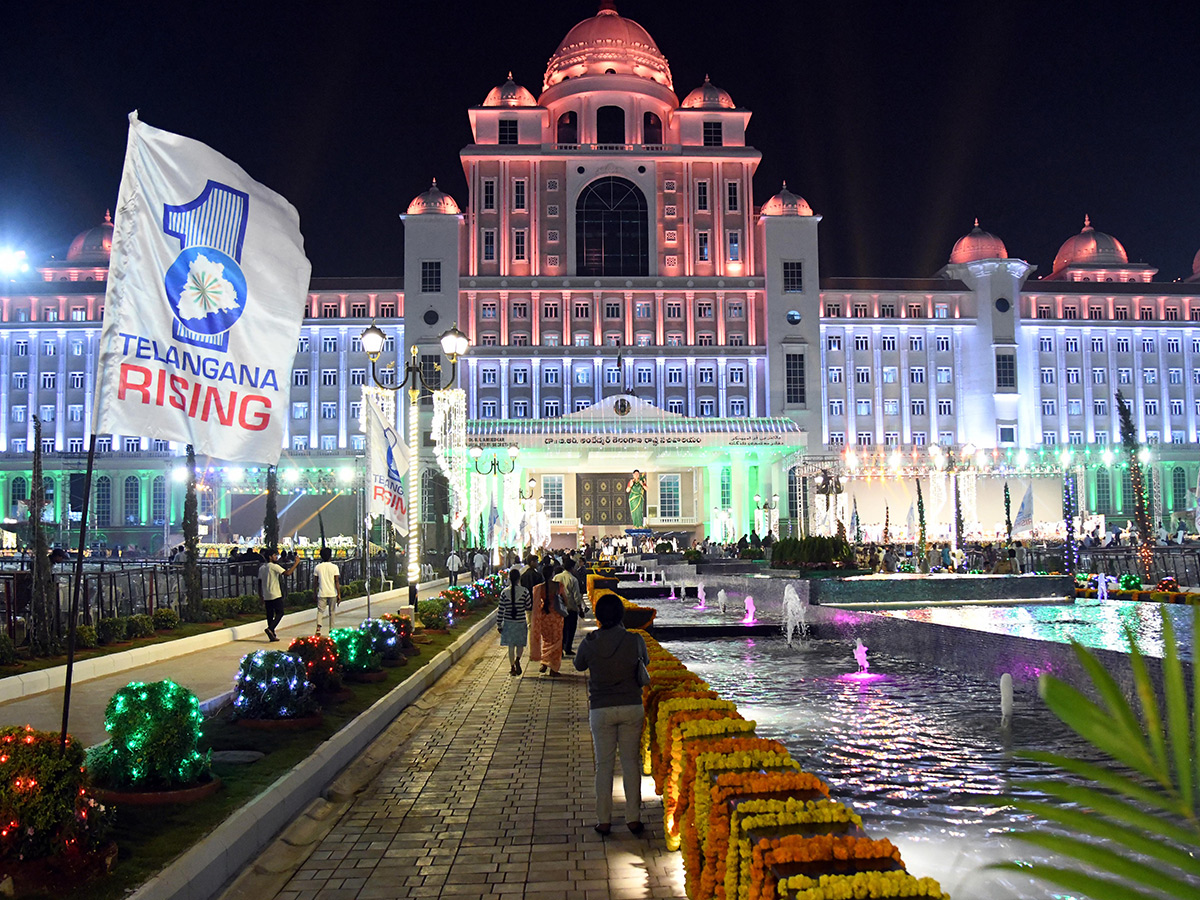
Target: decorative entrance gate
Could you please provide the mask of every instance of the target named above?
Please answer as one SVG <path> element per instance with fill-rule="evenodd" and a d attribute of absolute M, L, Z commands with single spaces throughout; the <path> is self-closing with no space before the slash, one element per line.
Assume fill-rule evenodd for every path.
<path fill-rule="evenodd" d="M 626 489 L 630 474 L 581 474 L 577 476 L 577 507 L 580 524 L 587 526 L 619 525 L 624 526 L 631 524 Z"/>

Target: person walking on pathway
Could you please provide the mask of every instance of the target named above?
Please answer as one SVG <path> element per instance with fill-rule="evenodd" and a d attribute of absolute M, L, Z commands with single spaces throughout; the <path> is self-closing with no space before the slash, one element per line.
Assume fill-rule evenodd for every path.
<path fill-rule="evenodd" d="M 572 570 L 573 562 L 569 556 L 564 561 L 564 568 L 554 576 L 554 580 L 560 585 L 560 592 L 566 612 L 562 636 L 562 655 L 573 655 L 573 645 L 579 617 L 582 611 L 582 595 L 579 587 L 579 583 Z"/>
<path fill-rule="evenodd" d="M 322 632 L 322 619 L 328 617 L 328 630 L 332 632 L 334 625 L 335 608 L 340 601 L 340 572 L 336 564 L 332 562 L 332 550 L 324 546 L 319 553 L 321 561 L 314 569 L 313 583 L 317 609 L 315 635 L 320 636 Z"/>
<path fill-rule="evenodd" d="M 265 632 L 270 643 L 279 641 L 275 629 L 284 615 L 284 607 L 280 577 L 289 575 L 298 567 L 299 557 L 294 558 L 290 568 L 286 570 L 276 562 L 279 553 L 273 548 L 268 548 L 264 553 L 266 560 L 258 570 L 260 596 L 264 603 L 267 625 Z"/>
<path fill-rule="evenodd" d="M 549 672 L 550 677 L 560 677 L 563 642 L 563 626 L 567 615 L 567 611 L 562 599 L 559 582 L 555 580 L 556 566 L 552 561 L 547 561 L 544 570 L 540 611 L 536 618 L 537 625 L 533 635 L 533 643 L 540 645 L 538 655 L 541 663 L 540 670 L 543 674 Z"/>
<path fill-rule="evenodd" d="M 456 551 L 452 550 L 446 561 L 446 565 L 449 573 L 449 586 L 453 587 L 457 585 L 459 571 L 462 567 L 462 561 Z"/>
<path fill-rule="evenodd" d="M 488 561 L 483 548 L 478 548 L 475 553 L 473 559 L 474 578 L 478 579 L 483 578 L 487 573 L 487 567 Z"/>
<path fill-rule="evenodd" d="M 515 567 L 509 571 L 509 584 L 502 595 L 497 612 L 497 627 L 500 638 L 500 645 L 508 648 L 511 676 L 519 676 L 522 672 L 520 660 L 528 640 L 528 616 L 532 606 L 532 599 L 529 591 L 520 582 L 520 571 Z"/>
<path fill-rule="evenodd" d="M 584 637 L 574 658 L 574 668 L 588 672 L 589 724 L 593 742 L 596 767 L 594 785 L 597 822 L 593 829 L 604 836 L 611 832 L 612 786 L 615 756 L 619 748 L 626 806 L 625 819 L 628 829 L 635 835 L 642 834 L 640 740 L 644 714 L 639 676 L 640 666 L 649 663 L 648 650 L 641 636 L 629 633 L 622 624 L 624 609 L 620 599 L 615 594 L 606 594 L 595 602 L 595 614 L 600 627 Z"/>
<path fill-rule="evenodd" d="M 532 601 L 532 606 L 529 617 L 529 662 L 542 662 L 541 654 L 540 629 L 541 610 L 545 592 L 545 587 L 536 556 L 530 553 L 525 556 L 525 565 L 520 571 L 520 583 L 529 590 Z"/>

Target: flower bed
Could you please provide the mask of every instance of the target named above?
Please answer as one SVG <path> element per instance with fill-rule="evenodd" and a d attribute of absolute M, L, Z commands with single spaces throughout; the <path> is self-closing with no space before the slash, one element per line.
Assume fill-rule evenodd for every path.
<path fill-rule="evenodd" d="M 794 896 L 807 900 L 847 900 L 872 897 L 932 897 L 947 900 L 936 881 L 909 876 L 895 847 L 888 840 L 872 840 L 861 831 L 861 819 L 853 810 L 829 798 L 828 785 L 802 769 L 781 743 L 756 737 L 754 722 L 743 719 L 734 704 L 721 698 L 648 635 L 643 633 L 650 655 L 650 685 L 642 690 L 645 715 L 642 742 L 644 771 L 654 776 L 656 789 L 663 797 L 664 828 L 668 849 L 684 849 L 685 885 L 690 900 L 768 900 Z"/>

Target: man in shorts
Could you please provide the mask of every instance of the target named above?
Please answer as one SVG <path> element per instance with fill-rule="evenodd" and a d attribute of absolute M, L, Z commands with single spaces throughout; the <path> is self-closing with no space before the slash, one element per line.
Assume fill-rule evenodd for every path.
<path fill-rule="evenodd" d="M 286 570 L 276 562 L 278 554 L 274 548 L 270 548 L 265 551 L 266 562 L 258 569 L 260 593 L 265 605 L 267 624 L 265 631 L 270 643 L 279 641 L 275 629 L 284 615 L 284 607 L 280 577 L 290 575 L 298 566 L 299 556 L 295 557 L 290 568 Z"/>
<path fill-rule="evenodd" d="M 314 568 L 313 587 L 317 606 L 316 635 L 320 636 L 322 632 L 322 619 L 327 616 L 329 632 L 333 630 L 335 608 L 340 601 L 340 572 L 336 564 L 331 561 L 332 553 L 331 548 L 323 547 L 320 552 L 321 562 Z"/>

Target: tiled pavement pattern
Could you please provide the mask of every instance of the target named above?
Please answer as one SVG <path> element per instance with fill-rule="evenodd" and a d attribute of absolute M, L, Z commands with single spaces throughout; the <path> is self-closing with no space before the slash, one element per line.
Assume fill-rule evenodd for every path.
<path fill-rule="evenodd" d="M 566 665 L 560 678 L 539 676 L 536 665 L 519 678 L 509 677 L 506 653 L 490 635 L 458 664 L 462 677 L 431 705 L 422 721 L 276 896 L 281 900 L 380 900 L 387 898 L 526 898 L 530 900 L 606 900 L 610 898 L 684 898 L 681 857 L 664 849 L 660 805 L 650 778 L 643 779 L 643 836 L 635 838 L 617 821 L 608 839 L 595 834 L 592 795 L 593 755 L 588 727 L 585 678 Z M 614 816 L 624 810 L 618 763 L 614 789 Z"/>

